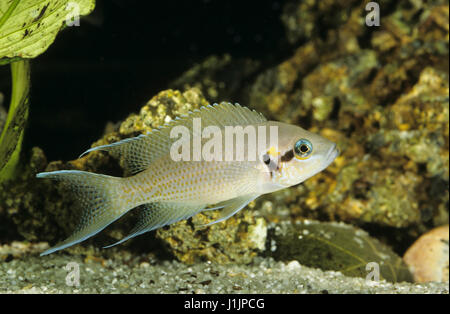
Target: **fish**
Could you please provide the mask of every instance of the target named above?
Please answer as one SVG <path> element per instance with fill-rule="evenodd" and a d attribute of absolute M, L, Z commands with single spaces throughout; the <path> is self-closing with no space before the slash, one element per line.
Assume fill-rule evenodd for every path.
<path fill-rule="evenodd" d="M 145 134 L 89 149 L 79 157 L 97 151 L 105 151 L 123 162 L 124 171 L 130 176 L 117 177 L 76 170 L 64 170 L 38 173 L 36 178 L 46 178 L 63 182 L 72 191 L 83 210 L 79 224 L 68 238 L 43 252 L 41 257 L 79 243 L 95 235 L 134 208 L 138 211 L 138 221 L 128 236 L 107 247 L 113 246 L 145 233 L 189 218 L 203 211 L 210 210 L 220 210 L 218 219 L 199 228 L 226 220 L 238 212 L 257 197 L 299 184 L 328 167 L 340 153 L 336 144 L 320 135 L 308 131 L 296 125 L 267 120 L 262 114 L 241 105 L 224 102 L 202 107 L 172 120 L 164 125 Z"/>

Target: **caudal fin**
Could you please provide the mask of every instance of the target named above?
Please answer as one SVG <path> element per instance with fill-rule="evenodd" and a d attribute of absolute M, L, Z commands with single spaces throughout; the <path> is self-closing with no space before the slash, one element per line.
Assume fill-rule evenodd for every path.
<path fill-rule="evenodd" d="M 47 178 L 61 181 L 66 183 L 74 193 L 84 211 L 80 222 L 72 235 L 68 238 L 42 253 L 41 256 L 49 254 L 81 242 L 96 234 L 105 228 L 124 214 L 130 209 L 123 205 L 121 201 L 120 196 L 117 192 L 117 187 L 121 182 L 122 178 L 120 178 L 87 172 L 72 170 L 65 170 L 61 171 L 47 172 L 37 174 L 37 178 Z"/>

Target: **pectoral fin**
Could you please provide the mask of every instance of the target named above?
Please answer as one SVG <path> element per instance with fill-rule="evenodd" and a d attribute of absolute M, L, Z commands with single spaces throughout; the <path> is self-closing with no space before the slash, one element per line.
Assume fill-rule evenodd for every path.
<path fill-rule="evenodd" d="M 259 195 L 251 194 L 250 195 L 246 195 L 235 198 L 218 204 L 215 208 L 219 208 L 223 206 L 223 208 L 220 212 L 220 215 L 218 219 L 214 221 L 207 224 L 197 226 L 199 227 L 203 227 L 211 225 L 225 220 L 229 218 L 235 214 L 243 208 L 249 203 L 253 200 L 257 198 Z"/>

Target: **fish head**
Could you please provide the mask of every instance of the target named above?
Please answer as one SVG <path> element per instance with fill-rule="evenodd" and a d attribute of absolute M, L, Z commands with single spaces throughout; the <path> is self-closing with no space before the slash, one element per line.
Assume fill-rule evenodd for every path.
<path fill-rule="evenodd" d="M 332 163 L 339 154 L 336 144 L 320 135 L 308 131 L 298 126 L 277 122 L 270 121 L 270 125 L 277 127 L 278 136 L 276 147 L 270 146 L 265 156 L 265 159 L 269 158 L 273 159 L 272 168 L 268 167 L 270 174 L 270 179 L 273 185 L 282 188 L 298 184 L 304 181 L 325 169 Z"/>

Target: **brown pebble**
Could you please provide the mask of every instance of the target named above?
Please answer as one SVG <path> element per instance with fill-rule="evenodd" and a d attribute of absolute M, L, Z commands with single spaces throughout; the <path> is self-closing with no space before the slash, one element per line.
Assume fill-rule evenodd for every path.
<path fill-rule="evenodd" d="M 449 225 L 445 225 L 431 230 L 423 235 L 417 240 L 413 244 L 406 252 L 403 258 L 413 274 L 415 282 L 421 283 L 433 281 L 438 282 L 449 282 Z"/>

